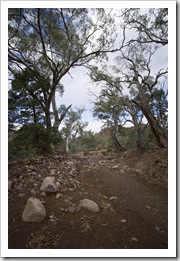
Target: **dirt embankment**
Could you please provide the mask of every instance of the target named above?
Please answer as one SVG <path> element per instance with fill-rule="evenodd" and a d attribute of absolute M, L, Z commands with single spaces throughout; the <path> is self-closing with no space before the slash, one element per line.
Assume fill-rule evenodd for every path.
<path fill-rule="evenodd" d="M 42 156 L 29 159 L 14 159 L 9 162 L 9 179 L 13 184 L 9 191 L 9 248 L 23 249 L 24 248 L 51 248 L 80 249 L 87 248 L 91 249 L 106 248 L 108 249 L 139 248 L 161 249 L 168 248 L 168 223 L 167 170 L 167 150 L 156 150 L 140 154 L 135 151 L 131 151 L 113 155 L 70 156 L 63 153 L 59 153 L 53 156 L 49 157 Z M 42 202 L 46 209 L 46 217 L 43 222 L 38 223 L 24 222 L 22 219 L 22 213 L 29 197 L 36 197 Z M 55 179 L 58 191 L 52 194 L 45 194 L 40 191 L 40 187 L 45 177 L 52 175 Z M 94 212 L 80 207 L 80 201 L 83 199 L 88 199 L 97 203 L 99 207 L 99 212 Z"/>

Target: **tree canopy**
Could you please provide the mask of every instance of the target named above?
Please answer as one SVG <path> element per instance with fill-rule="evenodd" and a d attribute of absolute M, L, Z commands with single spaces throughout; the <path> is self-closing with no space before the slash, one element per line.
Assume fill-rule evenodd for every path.
<path fill-rule="evenodd" d="M 81 118 L 83 110 L 79 109 L 75 110 L 73 104 L 64 107 L 63 103 L 57 105 L 57 92 L 62 96 L 67 87 L 62 85 L 62 78 L 66 75 L 71 75 L 71 70 L 84 65 L 93 84 L 99 84 L 101 89 L 94 103 L 93 116 L 103 121 L 111 130 L 115 146 L 119 149 L 123 149 L 121 137 L 121 128 L 126 122 L 130 122 L 134 125 L 137 136 L 137 148 L 144 148 L 145 144 L 144 137 L 144 130 L 148 124 L 159 146 L 163 148 L 167 148 L 168 112 L 168 84 L 167 80 L 168 72 L 167 68 L 152 69 L 152 62 L 159 49 L 168 44 L 168 8 L 149 9 L 129 8 L 123 9 L 87 8 L 10 8 L 8 15 L 8 31 L 9 35 L 8 44 L 9 73 L 12 77 L 11 86 L 9 93 L 9 128 L 13 129 L 16 124 L 22 125 L 39 124 L 51 132 L 52 128 L 57 131 L 63 122 L 62 136 L 66 139 L 66 149 L 69 150 L 69 142 L 83 145 L 83 141 L 87 141 L 92 147 L 96 147 L 92 132 L 85 131 L 86 123 L 82 123 Z"/>

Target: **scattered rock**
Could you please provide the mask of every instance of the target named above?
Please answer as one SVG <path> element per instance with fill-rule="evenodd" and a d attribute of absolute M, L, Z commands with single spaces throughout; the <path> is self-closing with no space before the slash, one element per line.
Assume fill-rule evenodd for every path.
<path fill-rule="evenodd" d="M 122 224 L 123 223 L 126 223 L 126 220 L 125 219 L 121 219 Z"/>
<path fill-rule="evenodd" d="M 150 206 L 147 205 L 144 207 L 148 210 L 150 210 Z"/>
<path fill-rule="evenodd" d="M 31 169 L 29 170 L 36 172 L 37 169 L 35 169 L 37 168 L 31 165 L 27 167 L 29 168 L 27 169 Z"/>
<path fill-rule="evenodd" d="M 75 225 L 75 222 L 74 221 L 70 221 L 70 225 L 73 226 Z"/>
<path fill-rule="evenodd" d="M 59 199 L 62 195 L 59 193 L 54 197 L 57 199 Z"/>
<path fill-rule="evenodd" d="M 157 226 L 154 228 L 158 231 L 160 231 L 160 227 Z"/>
<path fill-rule="evenodd" d="M 107 227 L 107 226 L 106 222 L 105 224 L 101 224 L 102 227 Z"/>
<path fill-rule="evenodd" d="M 32 162 L 28 159 L 24 159 L 22 160 L 23 164 L 27 165 L 31 163 Z"/>
<path fill-rule="evenodd" d="M 42 196 L 46 197 L 46 193 L 44 192 L 41 193 Z"/>
<path fill-rule="evenodd" d="M 119 167 L 120 166 L 116 165 L 111 168 L 113 169 L 118 169 Z"/>
<path fill-rule="evenodd" d="M 56 173 L 56 169 L 52 169 L 50 173 L 51 176 L 54 176 Z"/>
<path fill-rule="evenodd" d="M 136 169 L 136 174 L 139 175 L 143 175 L 143 173 L 140 169 Z"/>
<path fill-rule="evenodd" d="M 107 203 L 106 205 L 109 209 L 112 205 L 110 203 Z"/>
<path fill-rule="evenodd" d="M 72 206 L 71 206 L 68 208 L 69 212 L 73 214 L 74 213 L 76 212 L 76 209 L 74 205 Z"/>
<path fill-rule="evenodd" d="M 26 195 L 22 193 L 21 192 L 18 196 L 18 197 L 22 197 Z"/>
<path fill-rule="evenodd" d="M 132 237 L 131 240 L 137 242 L 138 242 L 138 239 L 134 237 Z"/>
<path fill-rule="evenodd" d="M 88 199 L 84 199 L 80 201 L 80 206 L 84 208 L 85 209 L 95 212 L 99 212 L 99 206 L 93 201 Z"/>
<path fill-rule="evenodd" d="M 39 199 L 31 197 L 28 200 L 22 215 L 23 220 L 26 222 L 41 222 L 45 219 L 46 215 L 46 210 L 45 208 Z"/>
<path fill-rule="evenodd" d="M 48 193 L 55 193 L 57 190 L 57 188 L 54 182 L 55 180 L 55 178 L 53 177 L 46 177 L 43 182 L 40 188 L 40 192 L 41 191 Z"/>
<path fill-rule="evenodd" d="M 61 213 L 62 212 L 66 212 L 64 213 L 68 212 L 68 208 L 64 209 L 66 208 L 60 208 Z"/>
<path fill-rule="evenodd" d="M 117 197 L 115 196 L 113 196 L 108 199 L 110 200 L 117 200 Z"/>

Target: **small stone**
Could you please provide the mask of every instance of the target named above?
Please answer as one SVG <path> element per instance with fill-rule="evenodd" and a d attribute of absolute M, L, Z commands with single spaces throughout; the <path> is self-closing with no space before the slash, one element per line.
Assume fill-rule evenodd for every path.
<path fill-rule="evenodd" d="M 27 167 L 30 169 L 31 169 L 31 170 L 36 172 L 36 167 L 35 167 L 31 165 Z"/>
<path fill-rule="evenodd" d="M 26 165 L 30 164 L 32 162 L 28 159 L 23 159 L 22 162 Z"/>
<path fill-rule="evenodd" d="M 150 210 L 150 206 L 147 205 L 144 207 L 148 210 Z"/>
<path fill-rule="evenodd" d="M 107 203 L 106 205 L 109 209 L 112 205 L 110 203 Z"/>
<path fill-rule="evenodd" d="M 32 194 L 36 194 L 36 191 L 32 189 L 31 192 Z"/>
<path fill-rule="evenodd" d="M 116 165 L 111 168 L 113 169 L 118 169 L 119 167 L 120 166 Z"/>
<path fill-rule="evenodd" d="M 31 175 L 37 175 L 37 174 L 34 170 L 33 172 L 32 170 Z"/>
<path fill-rule="evenodd" d="M 41 193 L 42 196 L 46 197 L 46 193 L 44 192 Z"/>
<path fill-rule="evenodd" d="M 60 182 L 56 182 L 56 187 L 59 188 L 60 186 Z"/>
<path fill-rule="evenodd" d="M 54 197 L 57 199 L 59 199 L 61 196 L 61 194 L 59 193 Z"/>
<path fill-rule="evenodd" d="M 75 222 L 74 221 L 70 221 L 70 225 L 73 226 L 74 226 Z"/>
<path fill-rule="evenodd" d="M 46 177 L 43 182 L 40 188 L 40 192 L 41 191 L 48 193 L 55 193 L 57 190 L 57 188 L 54 182 L 55 180 L 55 178 L 53 177 Z"/>
<path fill-rule="evenodd" d="M 52 169 L 50 173 L 51 177 L 52 176 L 56 174 L 56 169 Z"/>
<path fill-rule="evenodd" d="M 79 212 L 81 210 L 81 206 L 79 204 L 76 208 L 76 212 Z"/>
<path fill-rule="evenodd" d="M 80 206 L 84 208 L 85 209 L 87 209 L 94 212 L 99 212 L 99 206 L 93 201 L 88 199 L 84 199 L 80 201 Z"/>
<path fill-rule="evenodd" d="M 121 219 L 122 224 L 123 223 L 126 223 L 126 220 L 125 219 Z"/>
<path fill-rule="evenodd" d="M 73 213 L 71 214 L 75 213 L 76 209 L 75 206 L 70 206 L 68 209 L 70 213 Z"/>
<path fill-rule="evenodd" d="M 108 199 L 110 200 L 117 200 L 117 197 L 115 196 L 113 196 Z"/>
<path fill-rule="evenodd" d="M 72 198 L 71 196 L 67 198 L 68 201 L 72 201 L 73 200 L 73 196 Z"/>
<path fill-rule="evenodd" d="M 100 225 L 103 227 L 107 227 L 107 224 L 105 223 Z"/>
<path fill-rule="evenodd" d="M 154 228 L 158 231 L 160 231 L 160 227 L 157 226 Z"/>
<path fill-rule="evenodd" d="M 137 242 L 138 242 L 138 239 L 134 237 L 132 237 L 131 240 Z"/>
<path fill-rule="evenodd" d="M 135 171 L 138 176 L 143 174 L 143 172 L 139 169 L 135 169 Z"/>
<path fill-rule="evenodd" d="M 18 196 L 18 197 L 22 197 L 26 195 L 22 193 L 21 192 Z"/>

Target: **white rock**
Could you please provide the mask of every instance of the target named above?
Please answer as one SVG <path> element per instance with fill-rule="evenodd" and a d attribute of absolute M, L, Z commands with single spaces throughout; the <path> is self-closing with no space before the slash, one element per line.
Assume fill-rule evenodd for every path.
<path fill-rule="evenodd" d="M 51 177 L 52 176 L 56 174 L 56 169 L 52 169 L 50 173 Z"/>
<path fill-rule="evenodd" d="M 117 200 L 117 197 L 115 196 L 113 196 L 108 199 L 110 200 Z"/>
<path fill-rule="evenodd" d="M 94 212 L 99 212 L 99 206 L 93 201 L 88 199 L 84 199 L 80 201 L 80 206 L 84 208 L 85 209 L 87 209 Z"/>
<path fill-rule="evenodd" d="M 54 197 L 57 199 L 59 199 L 61 196 L 61 194 L 59 193 Z"/>
<path fill-rule="evenodd" d="M 118 169 L 119 167 L 120 166 L 116 165 L 111 168 L 113 169 Z"/>
<path fill-rule="evenodd" d="M 46 216 L 46 210 L 45 208 L 39 199 L 31 197 L 28 200 L 22 215 L 23 220 L 26 222 L 42 222 Z"/>
<path fill-rule="evenodd" d="M 43 182 L 40 188 L 40 191 L 42 191 L 46 193 L 55 193 L 57 190 L 57 188 L 54 182 L 55 180 L 55 178 L 53 177 L 46 177 Z"/>
<path fill-rule="evenodd" d="M 123 223 L 126 223 L 126 220 L 125 219 L 121 219 L 122 224 Z"/>
<path fill-rule="evenodd" d="M 131 240 L 137 242 L 139 242 L 137 241 L 139 240 L 134 237 L 132 237 Z"/>

